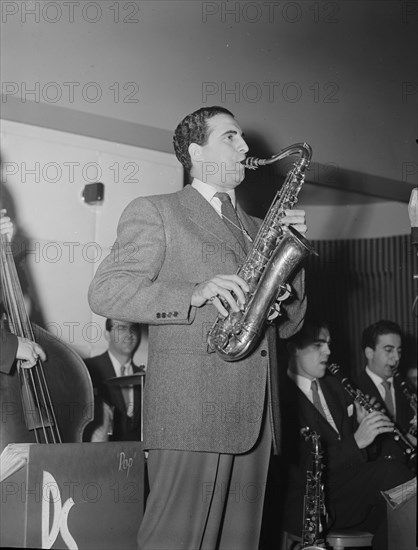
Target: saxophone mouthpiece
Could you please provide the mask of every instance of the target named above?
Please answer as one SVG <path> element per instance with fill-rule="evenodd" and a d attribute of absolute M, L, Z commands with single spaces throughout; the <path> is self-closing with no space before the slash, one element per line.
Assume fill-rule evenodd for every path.
<path fill-rule="evenodd" d="M 255 170 L 258 168 L 260 159 L 258 159 L 255 157 L 248 157 L 242 161 L 242 165 L 243 164 L 245 168 Z"/>

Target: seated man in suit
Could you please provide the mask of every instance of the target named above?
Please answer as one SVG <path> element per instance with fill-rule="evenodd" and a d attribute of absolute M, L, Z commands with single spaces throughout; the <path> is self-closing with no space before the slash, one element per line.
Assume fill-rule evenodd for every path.
<path fill-rule="evenodd" d="M 131 441 L 140 440 L 141 413 L 141 396 L 138 385 L 130 386 L 107 385 L 106 380 L 116 377 L 121 377 L 143 372 L 143 368 L 133 364 L 133 357 L 140 341 L 140 324 L 120 321 L 106 318 L 105 329 L 105 337 L 109 346 L 106 352 L 98 356 L 90 358 L 85 361 L 91 376 L 95 394 L 95 417 L 93 422 L 87 426 L 84 435 L 84 441 Z"/>
<path fill-rule="evenodd" d="M 330 332 L 324 323 L 306 323 L 300 332 L 288 341 L 289 361 L 287 386 L 283 387 L 282 406 L 283 440 L 282 445 L 284 457 L 289 469 L 283 527 L 287 531 L 297 535 L 302 534 L 305 489 L 307 470 L 312 466 L 312 445 L 301 436 L 301 429 L 306 426 L 319 435 L 323 453 L 323 478 L 328 521 L 326 528 L 345 528 L 356 527 L 374 533 L 373 546 L 374 550 L 384 550 L 387 546 L 386 519 L 386 504 L 380 492 L 399 485 L 413 477 L 409 469 L 398 461 L 379 460 L 368 462 L 367 448 L 379 434 L 392 431 L 392 421 L 380 411 L 368 413 L 357 403 L 352 401 L 336 378 L 327 374 L 327 366 L 330 353 Z"/>
<path fill-rule="evenodd" d="M 408 434 L 414 414 L 408 400 L 402 390 L 400 376 L 395 376 L 399 367 L 402 348 L 402 331 L 398 324 L 387 320 L 381 320 L 365 328 L 362 337 L 362 347 L 366 361 L 366 365 L 356 382 L 363 393 L 375 397 L 377 401 L 401 430 L 404 434 Z M 393 457 L 405 461 L 405 455 L 400 447 L 391 436 L 383 434 L 377 439 L 374 451 L 376 455 L 389 459 Z M 416 445 L 416 438 L 410 436 L 410 440 Z"/>

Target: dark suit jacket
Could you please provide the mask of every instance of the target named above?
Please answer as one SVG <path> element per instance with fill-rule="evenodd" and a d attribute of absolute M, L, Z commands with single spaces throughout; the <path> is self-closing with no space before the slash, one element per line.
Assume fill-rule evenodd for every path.
<path fill-rule="evenodd" d="M 404 433 L 408 432 L 410 425 L 410 421 L 413 416 L 413 412 L 406 398 L 403 393 L 398 380 L 394 378 L 395 399 L 396 413 L 396 425 L 400 427 Z M 376 438 L 375 443 L 370 451 L 371 455 L 375 458 L 382 456 L 393 456 L 403 461 L 406 461 L 401 449 L 390 434 L 383 434 Z M 370 396 L 374 396 L 384 409 L 385 404 L 376 386 L 365 370 L 357 378 L 356 383 L 362 392 Z"/>
<path fill-rule="evenodd" d="M 380 491 L 399 485 L 414 476 L 407 467 L 397 461 L 370 461 L 366 449 L 359 450 L 354 438 L 354 433 L 357 428 L 356 413 L 352 402 L 336 378 L 327 375 L 319 382 L 331 413 L 338 429 L 339 435 L 316 409 L 306 396 L 289 379 L 283 398 L 283 447 L 288 466 L 288 479 L 284 512 L 284 529 L 297 534 L 301 532 L 304 506 L 304 499 L 308 467 L 311 468 L 312 456 L 312 442 L 306 442 L 300 434 L 300 428 L 307 426 L 319 435 L 323 451 L 322 461 L 324 466 L 322 477 L 324 487 L 326 508 L 329 515 L 328 526 L 334 525 L 338 528 L 346 528 L 364 523 L 363 528 L 375 532 L 386 516 L 386 504 L 380 496 Z M 372 513 L 373 506 L 377 506 Z"/>
<path fill-rule="evenodd" d="M 190 185 L 173 194 L 137 198 L 127 206 L 119 222 L 117 240 L 110 255 L 100 264 L 89 290 L 89 303 L 94 312 L 106 317 L 149 324 L 149 348 L 145 402 L 145 448 L 170 449 L 227 453 L 244 453 L 254 446 L 260 432 L 267 385 L 273 405 L 269 412 L 273 425 L 273 436 L 276 442 L 279 435 L 279 416 L 276 377 L 277 359 L 274 334 L 268 342 L 265 334 L 250 356 L 235 362 L 225 362 L 215 353 L 207 353 L 206 335 L 218 315 L 210 302 L 199 308 L 191 307 L 190 302 L 195 285 L 211 278 L 217 274 L 235 274 L 242 259 L 237 254 L 237 242 L 233 234 L 208 202 Z M 288 338 L 301 327 L 306 307 L 303 272 L 293 282 L 295 298 L 285 306 L 285 315 L 281 318 L 280 335 Z M 248 216 L 242 209 L 238 208 L 239 217 L 253 238 L 257 232 L 260 221 Z"/>
<path fill-rule="evenodd" d="M 0 331 L 1 344 L 0 365 L 0 370 L 2 373 L 9 374 L 11 370 L 15 360 L 18 346 L 18 341 L 17 336 L 11 333 L 3 328 L 1 328 Z"/>
<path fill-rule="evenodd" d="M 95 417 L 93 422 L 87 426 L 84 436 L 87 440 L 96 427 L 102 423 L 102 412 L 101 403 L 104 402 L 108 405 L 114 408 L 114 418 L 113 433 L 110 439 L 115 441 L 134 440 L 140 441 L 141 404 L 139 387 L 134 386 L 134 413 L 132 417 L 128 417 L 126 413 L 126 404 L 120 387 L 106 384 L 105 381 L 116 376 L 111 360 L 107 352 L 101 355 L 85 360 L 85 362 L 90 374 L 95 392 Z M 133 365 L 133 369 L 134 373 L 142 371 L 138 366 Z"/>
<path fill-rule="evenodd" d="M 309 463 L 312 448 L 310 443 L 306 443 L 300 433 L 301 428 L 307 426 L 319 435 L 324 455 L 323 459 L 326 466 L 326 476 L 331 479 L 338 476 L 341 471 L 359 463 L 367 461 L 367 453 L 358 448 L 353 435 L 357 428 L 356 413 L 352 400 L 346 394 L 338 381 L 327 375 L 318 381 L 335 423 L 338 429 L 338 434 L 325 418 L 317 410 L 305 395 L 292 381 L 288 380 L 285 389 L 286 393 L 283 397 L 284 435 L 287 446 L 284 450 L 289 457 L 292 464 L 303 468 Z"/>
<path fill-rule="evenodd" d="M 285 490 L 287 495 L 285 509 L 285 528 L 290 531 L 296 533 L 300 532 L 304 505 L 303 501 L 306 487 L 307 470 L 312 467 L 312 443 L 305 441 L 300 432 L 303 427 L 308 427 L 319 435 L 323 453 L 322 462 L 324 466 L 322 477 L 326 490 L 328 513 L 332 515 L 332 507 L 329 502 L 333 487 L 343 480 L 361 464 L 367 462 L 367 452 L 358 448 L 353 435 L 357 426 L 355 409 L 353 404 L 337 380 L 327 375 L 319 382 L 339 433 L 337 433 L 324 417 L 317 410 L 299 388 L 289 378 L 283 386 L 282 404 L 283 408 L 283 444 L 284 462 L 289 470 Z M 353 491 L 359 490 L 353 478 Z"/>

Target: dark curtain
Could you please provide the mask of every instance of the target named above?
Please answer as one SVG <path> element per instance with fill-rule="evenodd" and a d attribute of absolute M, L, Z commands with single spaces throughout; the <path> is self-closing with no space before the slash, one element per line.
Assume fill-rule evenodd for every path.
<path fill-rule="evenodd" d="M 320 256 L 311 256 L 306 264 L 308 299 L 308 315 L 326 320 L 330 326 L 332 341 L 332 353 L 331 360 L 338 363 L 347 373 L 358 374 L 364 366 L 363 353 L 361 349 L 361 335 L 364 328 L 382 318 L 398 322 L 404 333 L 401 371 L 417 364 L 417 306 L 415 302 L 418 288 L 418 279 L 413 276 L 418 273 L 417 251 L 413 250 L 409 235 L 392 237 L 373 239 L 347 240 L 310 241 Z"/>

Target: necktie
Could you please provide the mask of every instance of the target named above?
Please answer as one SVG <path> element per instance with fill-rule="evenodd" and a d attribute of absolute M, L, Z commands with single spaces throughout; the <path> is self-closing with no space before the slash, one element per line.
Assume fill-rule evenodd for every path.
<path fill-rule="evenodd" d="M 325 412 L 322 406 L 319 395 L 318 390 L 318 385 L 316 380 L 314 378 L 311 383 L 311 387 L 313 399 L 313 404 L 320 414 L 325 418 L 326 418 Z"/>
<path fill-rule="evenodd" d="M 242 227 L 241 223 L 234 208 L 232 204 L 231 199 L 229 194 L 225 192 L 219 192 L 214 195 L 221 201 L 221 212 L 222 218 L 225 223 L 240 244 L 244 251 L 247 251 L 247 243 Z"/>
<path fill-rule="evenodd" d="M 125 402 L 126 408 L 126 414 L 131 417 L 133 414 L 133 392 L 131 387 L 129 386 L 125 386 L 127 387 L 121 387 L 122 394 Z M 120 369 L 120 373 L 121 377 L 126 376 L 128 373 L 126 365 L 121 365 Z"/>
<path fill-rule="evenodd" d="M 390 416 L 393 418 L 395 417 L 394 410 L 394 405 L 391 392 L 391 384 L 389 381 L 385 380 L 381 383 L 385 390 L 385 395 L 384 399 L 387 410 Z"/>

